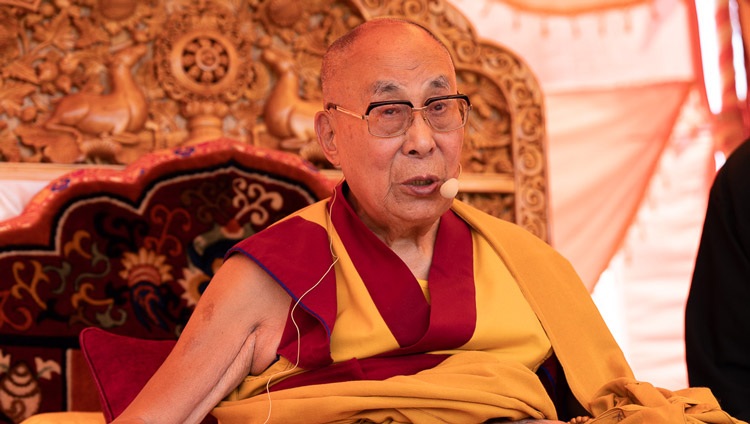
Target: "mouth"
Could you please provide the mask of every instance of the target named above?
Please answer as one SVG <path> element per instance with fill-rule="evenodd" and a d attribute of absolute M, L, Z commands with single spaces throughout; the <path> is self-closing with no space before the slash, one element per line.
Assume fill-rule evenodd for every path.
<path fill-rule="evenodd" d="M 432 179 L 416 179 L 418 180 L 413 180 L 408 182 L 407 184 L 415 186 L 428 186 L 436 182 Z"/>
<path fill-rule="evenodd" d="M 434 176 L 421 176 L 406 180 L 401 184 L 413 193 L 419 195 L 427 195 L 431 194 L 435 192 L 439 189 L 439 184 L 443 181 L 438 178 Z"/>

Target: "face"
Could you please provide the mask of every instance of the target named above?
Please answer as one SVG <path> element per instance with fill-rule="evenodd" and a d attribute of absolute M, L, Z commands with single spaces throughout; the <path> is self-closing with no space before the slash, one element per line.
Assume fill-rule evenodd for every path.
<path fill-rule="evenodd" d="M 329 160 L 342 170 L 351 190 L 350 201 L 357 212 L 368 225 L 378 227 L 431 225 L 450 207 L 451 201 L 440 196 L 439 187 L 446 179 L 457 176 L 463 136 L 463 128 L 449 132 L 436 132 L 424 121 L 422 113 L 415 113 L 413 122 L 405 134 L 388 138 L 375 137 L 369 134 L 367 122 L 338 111 L 331 110 L 317 114 L 316 123 L 320 142 Z M 346 60 L 347 67 L 336 74 L 336 82 L 327 101 L 363 115 L 371 102 L 403 100 L 409 101 L 416 107 L 422 107 L 427 99 L 434 97 L 455 94 L 457 90 L 454 68 L 447 52 L 432 38 L 418 28 L 402 25 L 384 25 L 372 28 L 357 39 Z"/>

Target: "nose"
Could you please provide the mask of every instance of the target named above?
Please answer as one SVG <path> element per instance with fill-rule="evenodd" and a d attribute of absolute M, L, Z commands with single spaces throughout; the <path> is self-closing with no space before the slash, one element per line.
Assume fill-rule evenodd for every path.
<path fill-rule="evenodd" d="M 403 145 L 403 150 L 406 155 L 419 157 L 428 155 L 435 149 L 436 144 L 433 136 L 434 132 L 428 123 L 422 111 L 414 112 L 411 124 L 406 133 L 406 138 Z"/>

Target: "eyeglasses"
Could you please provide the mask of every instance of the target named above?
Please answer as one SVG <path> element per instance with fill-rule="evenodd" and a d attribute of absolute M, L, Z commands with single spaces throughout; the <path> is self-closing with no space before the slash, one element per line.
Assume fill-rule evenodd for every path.
<path fill-rule="evenodd" d="M 354 112 L 332 103 L 326 105 L 327 110 L 333 109 L 349 115 L 367 121 L 368 130 L 371 135 L 384 138 L 399 136 L 407 132 L 413 122 L 415 112 L 421 111 L 425 122 L 434 130 L 440 132 L 448 132 L 464 127 L 468 119 L 468 114 L 471 109 L 471 105 L 467 96 L 462 94 L 455 94 L 430 98 L 426 100 L 423 107 L 417 108 L 409 101 L 390 101 L 374 102 L 369 104 L 364 115 L 360 115 Z"/>

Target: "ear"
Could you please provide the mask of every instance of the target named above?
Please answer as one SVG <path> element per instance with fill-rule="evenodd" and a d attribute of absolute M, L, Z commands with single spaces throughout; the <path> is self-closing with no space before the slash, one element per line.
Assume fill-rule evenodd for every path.
<path fill-rule="evenodd" d="M 318 111 L 315 116 L 315 129 L 318 142 L 323 152 L 330 163 L 336 168 L 340 167 L 337 146 L 333 121 L 331 115 L 326 111 Z"/>

